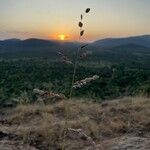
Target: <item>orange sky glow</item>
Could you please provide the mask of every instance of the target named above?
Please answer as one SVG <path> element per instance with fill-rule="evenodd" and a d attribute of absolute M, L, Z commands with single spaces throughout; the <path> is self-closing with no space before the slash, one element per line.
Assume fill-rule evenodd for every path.
<path fill-rule="evenodd" d="M 150 0 L 124 0 L 126 1 L 118 0 L 56 0 L 55 1 L 49 0 L 5 0 L 1 2 L 0 9 L 0 20 L 1 18 L 0 27 L 0 39 L 17 38 L 21 39 L 34 38 L 38 38 L 58 40 L 78 41 L 79 37 L 79 33 L 78 22 L 79 22 L 81 13 L 83 13 L 87 7 L 91 7 L 91 12 L 84 17 L 84 27 L 85 33 L 82 41 L 93 41 L 99 39 L 111 37 L 122 37 L 138 35 L 146 34 L 150 34 L 150 27 L 149 29 L 150 21 L 150 4 Z"/>

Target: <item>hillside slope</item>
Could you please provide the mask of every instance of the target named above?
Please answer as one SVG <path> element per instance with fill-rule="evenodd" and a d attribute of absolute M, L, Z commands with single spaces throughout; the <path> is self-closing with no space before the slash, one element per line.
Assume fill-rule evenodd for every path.
<path fill-rule="evenodd" d="M 93 150 L 97 149 L 108 150 L 149 150 L 150 148 L 150 99 L 140 98 L 125 98 L 120 100 L 108 101 L 104 102 L 100 104 L 91 102 L 83 101 L 62 101 L 58 103 L 50 105 L 45 106 L 39 105 L 22 105 L 10 110 L 1 110 L 0 121 L 0 150 L 19 150 L 23 149 L 28 150 L 57 150 L 62 148 L 63 142 L 63 137 L 65 121 L 65 106 L 68 106 L 68 117 L 67 128 L 70 128 L 74 130 L 73 135 L 70 135 L 66 132 L 65 140 L 64 145 L 67 150 L 83 150 L 88 149 Z M 76 131 L 82 131 L 76 129 L 82 129 L 84 136 L 79 136 Z M 96 147 L 93 147 L 93 143 L 96 143 Z M 93 142 L 88 142 L 91 140 Z"/>
<path fill-rule="evenodd" d="M 88 46 L 81 50 L 88 53 L 86 60 L 89 61 L 97 62 L 102 61 L 112 63 L 119 63 L 131 66 L 131 67 L 135 67 L 139 66 L 142 68 L 149 68 L 150 62 L 150 35 L 145 35 L 141 36 L 132 37 L 124 38 L 118 38 L 104 39 L 96 41 L 92 43 L 88 43 Z M 72 42 L 64 41 L 63 42 L 50 40 L 36 39 L 19 40 L 17 39 L 10 39 L 8 40 L 0 41 L 0 58 L 26 58 L 24 57 L 31 58 L 35 57 L 42 58 L 47 58 L 51 60 L 55 60 L 59 59 L 58 52 L 62 51 L 65 55 L 69 56 L 74 57 L 75 53 L 75 52 L 78 48 L 80 44 L 85 46 L 85 43 Z"/>

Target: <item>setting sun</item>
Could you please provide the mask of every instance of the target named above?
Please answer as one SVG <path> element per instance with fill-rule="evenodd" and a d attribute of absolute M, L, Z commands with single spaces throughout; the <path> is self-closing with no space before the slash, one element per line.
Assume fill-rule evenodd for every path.
<path fill-rule="evenodd" d="M 61 40 L 65 40 L 66 36 L 64 34 L 60 34 L 62 35 L 59 35 L 59 39 Z"/>

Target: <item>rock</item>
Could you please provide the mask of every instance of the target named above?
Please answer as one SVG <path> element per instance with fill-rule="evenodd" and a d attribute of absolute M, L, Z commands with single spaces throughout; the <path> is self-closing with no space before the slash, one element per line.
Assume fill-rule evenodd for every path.
<path fill-rule="evenodd" d="M 8 136 L 8 134 L 1 131 L 0 132 L 0 140 Z"/>
<path fill-rule="evenodd" d="M 125 135 L 125 136 L 114 138 L 116 139 L 111 139 L 103 142 L 103 149 L 106 150 L 150 150 L 150 137 L 139 137 L 131 135 Z"/>
<path fill-rule="evenodd" d="M 76 129 L 68 128 L 67 132 L 67 136 L 70 140 L 70 148 L 69 148 L 70 150 L 73 149 L 78 149 L 83 150 L 81 149 L 86 150 L 99 150 L 94 141 L 90 136 L 86 135 L 82 129 Z"/>
<path fill-rule="evenodd" d="M 7 133 L 0 131 L 0 140 L 5 139 L 17 139 L 17 135 L 13 134 Z"/>
<path fill-rule="evenodd" d="M 17 141 L 3 140 L 1 141 L 0 142 L 0 150 L 40 150 L 36 148 L 29 145 L 26 145 L 21 142 Z"/>

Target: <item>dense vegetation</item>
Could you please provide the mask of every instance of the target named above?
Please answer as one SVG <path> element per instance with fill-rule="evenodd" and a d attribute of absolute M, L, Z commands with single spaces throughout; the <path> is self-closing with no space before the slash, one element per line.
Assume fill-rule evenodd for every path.
<path fill-rule="evenodd" d="M 10 103 L 15 100 L 20 99 L 24 97 L 31 101 L 35 100 L 32 92 L 34 88 L 65 94 L 68 98 L 70 89 L 73 71 L 73 65 L 63 64 L 61 57 L 57 52 L 61 52 L 71 60 L 75 57 L 76 51 L 80 44 L 85 46 L 85 43 L 50 41 L 49 40 L 33 39 L 21 40 L 15 39 L 0 41 L 0 104 L 5 103 Z M 86 58 L 79 62 L 79 67 L 78 65 L 75 81 L 96 75 L 100 75 L 100 78 L 81 88 L 73 91 L 73 96 L 91 98 L 100 101 L 100 100 L 109 99 L 125 96 L 139 95 L 149 96 L 150 94 L 150 35 L 145 36 L 141 36 L 116 39 L 106 39 L 97 41 L 92 43 L 88 43 L 88 45 L 82 49 L 82 52 L 87 54 Z"/>
<path fill-rule="evenodd" d="M 39 88 L 45 90 L 52 91 L 58 93 L 62 93 L 68 96 L 69 94 L 70 87 L 73 70 L 73 65 L 67 65 L 61 63 L 63 62 L 42 58 L 37 58 L 31 57 L 33 58 L 1 59 L 0 62 L 0 103 L 10 103 L 15 98 L 22 96 L 27 96 L 32 102 L 33 98 L 32 92 L 34 88 Z M 100 76 L 100 79 L 94 81 L 86 86 L 79 89 L 74 90 L 73 95 L 79 97 L 83 97 L 91 98 L 97 100 L 110 99 L 123 96 L 134 95 L 140 94 L 148 96 L 150 95 L 150 69 L 144 69 L 136 67 L 136 68 L 125 65 L 97 62 L 84 61 L 80 63 L 77 72 L 76 80 L 79 80 L 95 75 L 95 74 Z"/>

